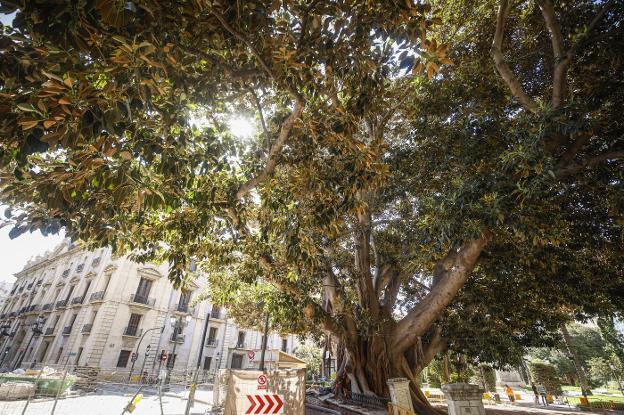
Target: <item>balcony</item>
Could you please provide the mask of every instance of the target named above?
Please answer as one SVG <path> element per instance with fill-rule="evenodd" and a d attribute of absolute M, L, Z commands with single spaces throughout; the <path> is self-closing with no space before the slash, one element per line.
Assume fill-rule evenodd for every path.
<path fill-rule="evenodd" d="M 48 311 L 52 310 L 53 306 L 53 303 L 46 303 L 48 304 L 44 304 L 42 308 L 42 311 Z"/>
<path fill-rule="evenodd" d="M 75 305 L 82 304 L 84 300 L 84 295 L 80 296 L 78 296 L 73 298 L 71 301 L 71 305 Z"/>
<path fill-rule="evenodd" d="M 215 339 L 208 339 L 208 340 L 205 345 L 205 347 L 217 347 L 217 340 Z"/>
<path fill-rule="evenodd" d="M 184 313 L 193 314 L 194 310 L 192 306 L 191 308 L 187 303 L 180 303 L 176 306 L 175 311 L 177 312 Z"/>
<path fill-rule="evenodd" d="M 27 285 L 27 289 L 31 289 L 33 287 L 33 283 L 31 283 Z"/>
<path fill-rule="evenodd" d="M 28 307 L 28 312 L 35 312 L 39 310 L 39 305 L 37 304 L 33 304 Z"/>
<path fill-rule="evenodd" d="M 81 333 L 86 334 L 90 333 L 92 328 L 93 324 L 86 324 L 82 326 Z"/>
<path fill-rule="evenodd" d="M 171 335 L 170 340 L 171 342 L 184 343 L 185 339 L 185 335 L 183 334 L 178 334 L 176 335 L 175 333 Z"/>
<path fill-rule="evenodd" d="M 72 330 L 72 326 L 66 326 L 65 328 L 64 326 L 62 333 L 65 337 L 65 335 L 70 335 Z"/>
<path fill-rule="evenodd" d="M 100 292 L 93 293 L 90 298 L 90 301 L 93 302 L 103 301 L 105 293 L 105 291 L 98 291 Z"/>
<path fill-rule="evenodd" d="M 44 336 L 53 336 L 54 334 L 54 327 L 50 327 L 46 329 L 44 333 Z"/>
<path fill-rule="evenodd" d="M 14 312 L 9 313 L 9 317 L 16 317 L 18 313 L 14 311 Z"/>
<path fill-rule="evenodd" d="M 81 273 L 84 269 L 84 264 L 79 264 L 81 265 L 78 265 L 76 269 L 76 273 Z"/>
<path fill-rule="evenodd" d="M 27 312 L 29 307 L 27 305 L 26 307 L 22 307 L 19 311 L 19 315 L 20 314 Z"/>
<path fill-rule="evenodd" d="M 246 349 L 248 348 L 246 342 L 237 342 L 236 347 L 234 348 L 241 349 Z"/>
<path fill-rule="evenodd" d="M 153 307 L 155 303 L 155 299 L 153 298 L 148 298 L 148 297 L 136 294 L 132 294 L 130 297 L 130 301 L 134 303 L 146 305 L 152 307 Z"/>
<path fill-rule="evenodd" d="M 215 309 L 213 308 L 210 315 L 210 318 L 215 319 L 222 319 L 222 313 L 220 309 Z"/>
<path fill-rule="evenodd" d="M 70 269 L 67 269 L 63 271 L 62 276 L 63 278 L 67 278 L 69 275 Z"/>
<path fill-rule="evenodd" d="M 137 327 L 131 326 L 129 326 L 124 329 L 123 336 L 136 337 L 140 337 L 142 334 L 142 330 Z"/>
<path fill-rule="evenodd" d="M 62 308 L 66 307 L 68 301 L 66 300 L 61 300 L 56 302 L 56 308 Z"/>

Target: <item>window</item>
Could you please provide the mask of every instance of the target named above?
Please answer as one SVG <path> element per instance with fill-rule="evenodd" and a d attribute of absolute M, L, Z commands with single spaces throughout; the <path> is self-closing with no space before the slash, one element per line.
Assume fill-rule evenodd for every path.
<path fill-rule="evenodd" d="M 179 304 L 178 302 L 177 310 L 181 312 L 187 312 L 188 310 L 188 305 L 191 299 L 192 293 L 191 291 L 186 290 L 182 290 L 180 295 Z"/>
<path fill-rule="evenodd" d="M 217 331 L 219 330 L 215 327 L 210 327 L 209 332 L 207 343 L 207 345 L 215 345 L 216 343 Z"/>
<path fill-rule="evenodd" d="M 76 269 L 76 273 L 80 273 L 82 272 L 84 268 L 84 264 L 79 264 Z"/>
<path fill-rule="evenodd" d="M 93 280 L 87 280 L 86 282 L 85 289 L 84 289 L 82 297 L 85 298 L 86 298 L 87 295 L 91 285 L 92 281 Z"/>
<path fill-rule="evenodd" d="M 136 302 L 147 304 L 149 295 L 151 288 L 152 284 L 152 280 L 147 279 L 145 278 L 141 278 L 139 285 L 138 285 L 134 300 Z"/>
<path fill-rule="evenodd" d="M 75 365 L 79 365 L 79 363 L 81 356 L 83 352 L 83 347 L 80 347 L 77 354 L 75 362 Z"/>
<path fill-rule="evenodd" d="M 204 360 L 203 368 L 204 370 L 208 370 L 210 369 L 212 357 L 205 357 Z"/>
<path fill-rule="evenodd" d="M 70 270 L 71 269 L 67 269 L 63 271 L 62 276 L 64 278 L 68 277 Z"/>
<path fill-rule="evenodd" d="M 143 315 L 139 314 L 132 313 L 129 320 L 128 325 L 126 332 L 127 335 L 134 336 L 137 334 L 138 329 L 142 316 Z"/>
<path fill-rule="evenodd" d="M 65 300 L 68 301 L 69 301 L 72 294 L 75 288 L 75 285 L 71 285 L 73 286 L 70 286 L 68 293 Z"/>
<path fill-rule="evenodd" d="M 70 327 L 70 330 L 72 328 L 77 317 L 77 314 L 73 314 L 70 320 L 70 322 L 68 326 Z"/>
<path fill-rule="evenodd" d="M 60 360 L 63 353 L 63 347 L 60 347 L 56 358 L 55 363 L 58 364 Z"/>
<path fill-rule="evenodd" d="M 289 341 L 285 338 L 283 339 L 282 340 L 282 350 L 283 352 L 287 352 L 288 342 Z"/>
<path fill-rule="evenodd" d="M 175 365 L 176 357 L 177 359 L 177 354 L 171 354 L 171 352 L 168 356 L 167 364 L 167 368 L 173 369 Z"/>
<path fill-rule="evenodd" d="M 130 350 L 121 350 L 119 355 L 117 364 L 116 366 L 120 368 L 125 368 L 127 365 L 131 352 Z"/>
<path fill-rule="evenodd" d="M 238 335 L 237 344 L 237 348 L 244 348 L 245 346 L 245 339 L 246 333 L 243 331 L 239 331 Z"/>
<path fill-rule="evenodd" d="M 220 318 L 221 311 L 219 306 L 213 305 L 211 312 L 211 318 L 220 319 L 221 317 Z"/>
<path fill-rule="evenodd" d="M 100 257 L 95 258 L 92 262 L 92 267 L 94 268 L 98 266 L 100 262 Z"/>
<path fill-rule="evenodd" d="M 232 355 L 231 366 L 230 364 L 231 369 L 242 369 L 242 367 L 243 355 L 241 354 L 236 353 Z"/>

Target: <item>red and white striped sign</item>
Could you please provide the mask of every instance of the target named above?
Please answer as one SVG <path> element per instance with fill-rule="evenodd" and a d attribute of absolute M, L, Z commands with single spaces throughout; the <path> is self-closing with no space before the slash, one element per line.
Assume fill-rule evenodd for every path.
<path fill-rule="evenodd" d="M 283 413 L 283 396 L 275 394 L 258 394 L 256 395 L 247 395 L 250 405 L 245 414 L 252 414 L 256 415 L 261 414 L 278 414 Z"/>

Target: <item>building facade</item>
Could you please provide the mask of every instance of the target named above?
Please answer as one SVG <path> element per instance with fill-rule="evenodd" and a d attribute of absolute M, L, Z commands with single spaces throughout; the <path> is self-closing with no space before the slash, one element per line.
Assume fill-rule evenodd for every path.
<path fill-rule="evenodd" d="M 174 370 L 192 369 L 196 367 L 200 347 L 204 347 L 200 368 L 206 370 L 253 367 L 257 361 L 262 339 L 262 333 L 238 327 L 227 315 L 226 311 L 204 301 L 192 306 L 193 300 L 202 290 L 201 281 L 184 291 L 175 290 L 167 278 L 167 265 L 138 264 L 125 257 L 114 257 L 109 249 L 86 250 L 66 240 L 51 252 L 32 260 L 17 275 L 13 288 L 0 311 L 0 368 L 28 367 L 33 364 L 89 366 L 120 371 L 130 367 L 133 352 L 138 352 L 135 364 L 149 373 L 172 364 Z M 298 340 L 292 335 L 284 337 L 272 332 L 268 339 L 268 349 L 292 353 Z M 200 344 L 206 319 L 209 318 L 205 344 Z M 160 358 L 163 353 L 168 356 L 165 364 Z"/>
<path fill-rule="evenodd" d="M 12 283 L 5 281 L 0 281 L 0 311 L 4 306 L 5 302 L 9 296 L 12 289 Z"/>

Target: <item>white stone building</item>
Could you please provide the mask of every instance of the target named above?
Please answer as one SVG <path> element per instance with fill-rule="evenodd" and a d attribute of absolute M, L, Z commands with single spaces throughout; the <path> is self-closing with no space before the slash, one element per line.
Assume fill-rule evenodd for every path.
<path fill-rule="evenodd" d="M 200 367 L 207 370 L 230 367 L 243 368 L 256 365 L 263 334 L 239 328 L 227 315 L 226 311 L 205 302 L 192 306 L 193 299 L 202 289 L 196 285 L 183 292 L 175 290 L 167 278 L 167 265 L 139 264 L 131 261 L 126 257 L 112 257 L 110 249 L 100 249 L 90 252 L 66 241 L 58 246 L 54 251 L 30 261 L 16 276 L 16 280 L 8 299 L 0 310 L 0 368 L 28 367 L 32 364 L 89 366 L 117 370 L 130 367 L 131 354 L 138 351 L 137 368 L 142 366 L 147 345 L 151 351 L 145 362 L 145 371 L 149 373 L 165 366 L 157 358 L 163 351 L 171 356 L 167 364 L 173 364 L 175 370 L 193 369 L 196 365 L 206 316 L 210 315 L 207 335 Z M 298 340 L 293 336 L 282 337 L 273 332 L 269 337 L 267 348 L 292 353 Z M 173 335 L 172 317 L 188 323 Z M 32 327 L 38 321 L 42 322 L 40 333 Z M 269 358 L 280 353 L 268 353 Z"/>
<path fill-rule="evenodd" d="M 2 309 L 7 298 L 8 298 L 12 288 L 12 283 L 5 281 L 0 281 L 0 309 Z"/>

